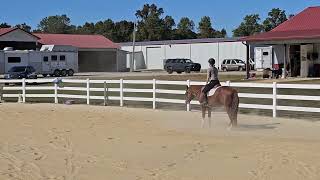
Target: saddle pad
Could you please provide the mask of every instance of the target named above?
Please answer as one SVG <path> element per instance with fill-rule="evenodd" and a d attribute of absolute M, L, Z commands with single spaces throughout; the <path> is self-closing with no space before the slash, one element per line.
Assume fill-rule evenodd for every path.
<path fill-rule="evenodd" d="M 215 94 L 216 90 L 222 87 L 223 86 L 218 86 L 218 87 L 211 89 L 207 94 L 208 98 L 210 96 L 213 96 Z"/>

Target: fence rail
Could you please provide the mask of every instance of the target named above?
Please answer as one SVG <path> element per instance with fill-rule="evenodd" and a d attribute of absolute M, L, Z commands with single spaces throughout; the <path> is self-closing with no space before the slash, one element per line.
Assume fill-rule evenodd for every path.
<path fill-rule="evenodd" d="M 160 94 L 181 95 L 185 94 L 185 90 L 176 90 L 161 88 L 157 88 L 158 85 L 170 85 L 181 86 L 202 85 L 206 84 L 204 82 L 190 81 L 178 81 L 148 80 L 91 80 L 87 79 L 83 80 L 77 79 L 22 79 L 20 80 L 0 80 L 0 84 L 12 83 L 19 84 L 18 86 L 4 86 L 2 91 L 17 91 L 20 93 L 6 93 L 2 94 L 2 98 L 15 98 L 22 97 L 22 101 L 26 102 L 27 98 L 52 98 L 56 104 L 59 98 L 85 99 L 87 104 L 90 104 L 90 100 L 114 100 L 119 101 L 120 106 L 124 106 L 124 101 L 131 101 L 152 102 L 153 109 L 156 109 L 158 103 L 168 103 L 185 104 L 185 100 L 181 99 L 160 98 L 156 95 Z M 277 104 L 278 100 L 292 100 L 315 101 L 320 101 L 320 96 L 292 95 L 280 95 L 276 93 L 280 89 L 293 89 L 320 90 L 320 85 L 288 84 L 279 84 L 275 82 L 271 84 L 263 83 L 235 83 L 228 81 L 221 85 L 242 88 L 261 88 L 272 89 L 272 93 L 268 94 L 246 93 L 239 93 L 239 98 L 272 99 L 272 105 L 254 104 L 250 104 L 240 103 L 240 108 L 255 109 L 272 110 L 273 117 L 277 117 L 277 111 L 281 110 L 284 111 L 309 112 L 320 113 L 320 108 L 308 107 L 284 106 L 280 106 Z M 151 97 L 128 97 L 123 93 L 149 93 Z M 125 88 L 125 84 L 150 85 L 150 88 L 145 88 L 145 85 L 140 88 Z M 45 90 L 50 91 L 50 93 L 39 94 L 35 93 L 28 93 L 28 91 L 43 91 Z M 44 86 L 28 86 L 29 83 L 44 83 Z M 72 84 L 77 85 L 82 84 L 82 87 L 66 86 L 59 86 L 59 83 L 66 85 Z M 104 92 L 103 96 L 90 95 L 94 92 Z M 80 95 L 68 94 L 70 91 L 83 93 L 85 95 Z M 105 85 L 118 84 L 119 87 L 107 87 Z M 109 96 L 110 91 L 112 93 L 118 93 L 118 96 Z M 200 104 L 197 102 L 192 100 L 191 105 L 195 105 Z M 91 87 L 98 84 L 105 86 L 103 87 Z M 190 104 L 187 104 L 186 109 L 190 112 Z M 51 86 L 47 85 L 51 83 Z"/>

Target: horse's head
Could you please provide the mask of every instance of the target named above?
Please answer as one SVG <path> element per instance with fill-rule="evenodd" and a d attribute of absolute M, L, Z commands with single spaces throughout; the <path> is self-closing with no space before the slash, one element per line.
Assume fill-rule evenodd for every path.
<path fill-rule="evenodd" d="M 189 104 L 191 101 L 195 96 L 194 91 L 193 93 L 192 87 L 188 87 L 187 85 L 186 94 L 185 92 L 186 98 L 186 104 Z"/>

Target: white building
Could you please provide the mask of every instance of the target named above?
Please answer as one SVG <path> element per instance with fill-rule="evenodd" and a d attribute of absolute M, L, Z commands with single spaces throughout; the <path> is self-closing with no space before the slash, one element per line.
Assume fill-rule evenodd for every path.
<path fill-rule="evenodd" d="M 216 66 L 220 68 L 221 64 L 224 59 L 240 59 L 246 62 L 246 46 L 242 42 L 235 38 L 212 38 L 208 39 L 201 39 L 179 40 L 160 41 L 138 42 L 135 45 L 135 70 L 144 69 L 151 69 L 149 70 L 163 69 L 163 63 L 165 59 L 176 58 L 187 58 L 201 64 L 203 70 L 208 67 L 208 59 L 212 58 L 216 59 Z M 127 67 L 130 68 L 130 60 L 132 53 L 133 49 L 132 42 L 130 43 L 120 43 L 121 49 L 129 52 L 127 56 Z"/>

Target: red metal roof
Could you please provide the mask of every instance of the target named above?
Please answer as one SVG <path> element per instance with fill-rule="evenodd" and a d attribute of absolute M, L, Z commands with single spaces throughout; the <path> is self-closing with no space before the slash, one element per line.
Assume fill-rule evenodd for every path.
<path fill-rule="evenodd" d="M 320 7 L 309 7 L 289 20 L 288 20 L 277 27 L 271 31 L 255 35 L 243 38 L 240 40 L 247 41 L 269 41 L 284 40 L 288 40 L 307 39 L 320 38 Z"/>
<path fill-rule="evenodd" d="M 69 45 L 80 48 L 98 48 L 96 49 L 104 48 L 108 48 L 117 49 L 121 47 L 114 43 L 110 40 L 101 35 L 86 35 L 66 34 L 50 34 L 34 33 L 34 35 L 40 38 L 39 43 L 50 45 L 48 44 L 59 45 Z"/>
<path fill-rule="evenodd" d="M 0 28 L 0 36 L 8 33 L 16 29 L 17 28 Z"/>
<path fill-rule="evenodd" d="M 0 28 L 0 36 L 4 35 L 16 30 L 20 30 L 23 31 L 28 34 L 35 37 L 35 38 L 39 39 L 40 38 L 36 36 L 29 32 L 19 28 L 15 27 L 11 28 Z"/>

